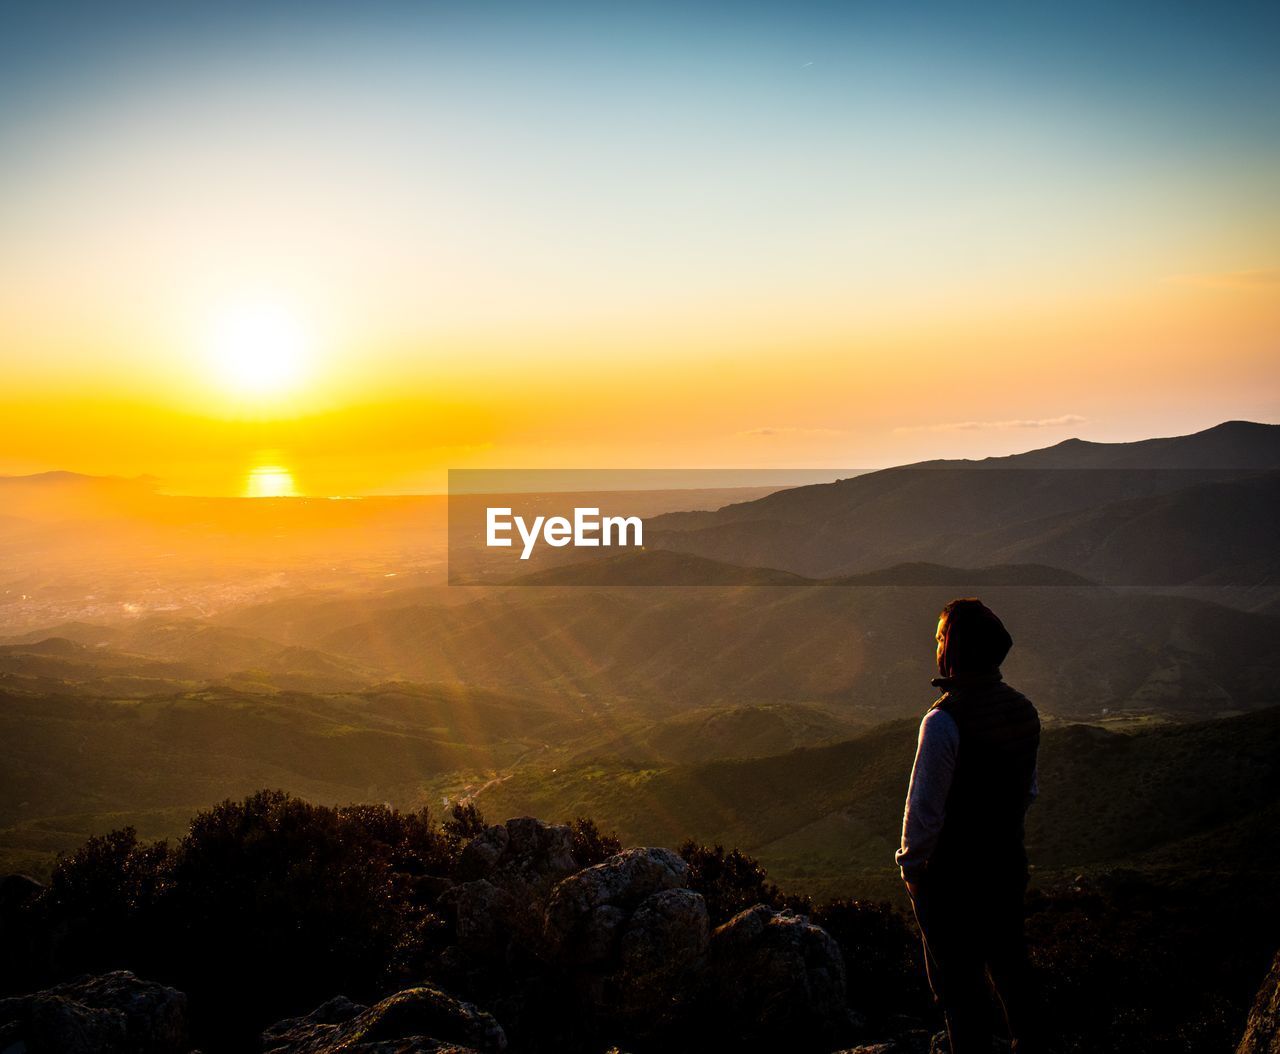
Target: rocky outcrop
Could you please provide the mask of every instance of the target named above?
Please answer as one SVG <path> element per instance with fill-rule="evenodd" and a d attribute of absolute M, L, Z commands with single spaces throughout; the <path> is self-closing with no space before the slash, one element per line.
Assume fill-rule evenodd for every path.
<path fill-rule="evenodd" d="M 430 959 L 431 983 L 405 989 L 369 1007 L 340 996 L 261 1032 L 261 1049 L 269 1054 L 497 1054 L 507 1049 L 507 1032 L 493 1015 L 437 986 L 483 1000 L 518 1036 L 552 1035 L 568 1049 L 601 1049 L 621 1039 L 652 1047 L 678 1037 L 688 1049 L 828 1050 L 850 1040 L 843 960 L 833 938 L 805 917 L 760 906 L 742 912 L 712 934 L 706 900 L 689 886 L 690 868 L 678 854 L 662 848 L 631 848 L 585 870 L 576 868 L 569 828 L 515 819 L 488 829 L 465 850 L 467 879 L 440 892 L 436 904 L 452 921 L 452 934 L 436 920 L 428 920 L 443 936 L 438 955 Z M 0 1053 L 45 1054 L 186 1054 L 186 998 L 182 993 L 119 971 L 0 1002 Z M 912 1047 L 892 1047 L 859 1054 L 918 1054 Z M 21 902 L 40 891 L 15 883 L 14 899 Z M 447 958 L 465 949 L 458 970 Z"/>
<path fill-rule="evenodd" d="M 340 997 L 326 1002 L 306 1016 L 282 1021 L 268 1028 L 261 1037 L 262 1049 L 270 1054 L 496 1054 L 506 1049 L 507 1041 L 503 1029 L 490 1014 L 434 988 L 424 986 L 400 991 L 370 1008 Z"/>
<path fill-rule="evenodd" d="M 549 952 L 561 963 L 583 965 L 602 963 L 612 958 L 622 937 L 624 926 L 644 901 L 655 893 L 685 887 L 688 881 L 688 867 L 680 857 L 670 850 L 657 848 L 636 848 L 627 850 L 565 879 L 557 886 L 547 906 L 544 927 Z"/>
<path fill-rule="evenodd" d="M 560 880 L 578 870 L 579 863 L 574 854 L 570 828 L 566 825 L 549 824 L 531 817 L 521 817 L 488 827 L 469 842 L 462 852 L 458 866 L 458 877 L 464 881 L 483 879 L 507 888 L 517 886 L 545 895 Z"/>
<path fill-rule="evenodd" d="M 632 848 L 561 881 L 548 902 L 544 921 L 545 943 L 554 961 L 569 973 L 589 1013 L 643 1031 L 672 1023 L 691 1010 L 714 1024 L 717 1034 L 752 1044 L 771 1036 L 801 1049 L 816 1041 L 846 1039 L 852 1022 L 846 1005 L 845 972 L 841 952 L 832 937 L 805 917 L 760 906 L 744 911 L 711 934 L 704 897 L 687 888 L 689 873 L 684 860 L 668 849 Z"/>
<path fill-rule="evenodd" d="M 506 959 L 514 952 L 537 953 L 541 941 L 542 915 L 546 901 L 556 884 L 578 870 L 579 863 L 574 854 L 570 828 L 525 817 L 490 826 L 470 841 L 463 851 L 458 866 L 460 882 L 441 893 L 437 901 L 438 910 L 453 923 L 458 950 L 464 962 L 477 963 Z"/>
<path fill-rule="evenodd" d="M 128 971 L 117 971 L 26 995 L 0 1000 L 0 1050 L 22 1051 L 31 1054 L 183 1054 L 187 1049 L 187 1002 L 185 994 L 168 987 L 140 979 Z"/>
<path fill-rule="evenodd" d="M 706 906 L 701 896 L 687 889 L 669 889 L 653 894 L 640 903 L 628 922 L 620 940 L 619 987 L 622 1007 L 627 1010 L 645 1012 L 672 999 L 703 969 L 709 944 L 710 927 Z"/>
<path fill-rule="evenodd" d="M 1280 953 L 1278 953 L 1255 999 L 1248 1018 L 1244 1034 L 1236 1050 L 1236 1054 L 1280 1054 Z"/>
<path fill-rule="evenodd" d="M 743 1038 L 784 1037 L 795 1035 L 842 1037 L 853 1024 L 846 1001 L 846 977 L 842 954 L 833 937 L 806 917 L 757 905 L 742 912 L 715 930 L 711 938 L 711 979 L 716 1001 L 729 1023 L 736 1023 Z"/>
<path fill-rule="evenodd" d="M 678 855 L 666 849 L 640 848 L 625 851 L 561 881 L 548 903 L 544 920 L 544 942 L 551 961 L 567 972 L 589 1017 L 642 1024 L 647 1028 L 659 1027 L 679 1015 L 700 990 L 709 938 L 708 914 L 702 896 L 686 888 L 689 868 Z"/>
<path fill-rule="evenodd" d="M 469 959 L 480 961 L 504 957 L 512 938 L 535 928 L 526 903 L 484 878 L 450 887 L 436 901 L 437 910 L 452 920 L 458 949 Z"/>

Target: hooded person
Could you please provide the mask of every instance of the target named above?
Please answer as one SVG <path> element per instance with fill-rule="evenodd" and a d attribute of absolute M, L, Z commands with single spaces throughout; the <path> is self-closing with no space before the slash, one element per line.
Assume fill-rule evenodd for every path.
<path fill-rule="evenodd" d="M 1000 668 L 1014 642 L 999 618 L 977 598 L 959 598 L 944 606 L 936 631 L 938 676 L 931 683 L 943 692 L 922 720 L 905 806 L 901 846 L 895 855 L 921 930 L 930 987 L 946 1018 L 951 1054 L 990 1054 L 993 1032 L 991 991 L 994 987 L 1016 1054 L 1033 1054 L 1041 1048 L 1025 944 L 1023 901 L 1029 873 L 1024 841 L 1024 814 L 1037 794 L 1037 758 L 1040 724 L 1035 706 L 1003 680 Z"/>

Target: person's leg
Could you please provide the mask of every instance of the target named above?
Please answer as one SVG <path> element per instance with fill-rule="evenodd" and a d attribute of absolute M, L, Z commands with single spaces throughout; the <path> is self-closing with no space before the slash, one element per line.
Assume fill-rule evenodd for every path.
<path fill-rule="evenodd" d="M 942 891 L 924 891 L 913 905 L 922 934 L 929 984 L 945 1015 L 951 1054 L 990 1054 L 992 1038 L 991 1003 L 981 936 L 973 927 L 976 905 L 967 902 L 967 898 Z"/>
<path fill-rule="evenodd" d="M 1039 1054 L 1043 1049 L 1039 1008 L 1026 949 L 1024 926 L 1024 907 L 1025 881 L 1012 884 L 998 893 L 987 914 L 990 922 L 987 965 L 1007 1023 L 1014 1054 Z"/>

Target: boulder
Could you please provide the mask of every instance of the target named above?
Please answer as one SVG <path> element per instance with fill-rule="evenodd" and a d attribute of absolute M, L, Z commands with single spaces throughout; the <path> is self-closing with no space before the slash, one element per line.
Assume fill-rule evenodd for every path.
<path fill-rule="evenodd" d="M 437 907 L 445 915 L 453 920 L 456 939 L 459 946 L 466 954 L 474 958 L 486 958 L 499 955 L 504 952 L 513 934 L 523 928 L 520 917 L 524 914 L 524 905 L 508 891 L 483 878 L 453 886 L 443 892 L 437 900 Z"/>
<path fill-rule="evenodd" d="M 735 1028 L 744 1039 L 785 1039 L 792 1042 L 841 1039 L 853 1023 L 846 999 L 846 977 L 842 954 L 833 937 L 804 916 L 757 905 L 740 913 L 715 930 L 710 940 L 711 978 L 717 1010 L 723 1014 L 727 1027 Z"/>
<path fill-rule="evenodd" d="M 367 1006 L 355 1002 L 344 996 L 336 996 L 306 1015 L 283 1020 L 269 1027 L 262 1033 L 261 1042 L 264 1049 L 270 1050 L 289 1045 L 297 1048 L 316 1040 L 331 1036 L 334 1027 L 347 1022 L 367 1010 Z"/>
<path fill-rule="evenodd" d="M 928 1031 L 918 1030 L 911 1030 L 891 1039 L 873 1043 L 863 1044 L 836 1052 L 834 1054 L 933 1054 L 936 1037 L 932 1037 Z M 941 1035 L 945 1044 L 945 1034 Z"/>
<path fill-rule="evenodd" d="M 687 889 L 677 888 L 657 892 L 642 901 L 627 923 L 620 942 L 620 989 L 625 1007 L 632 1009 L 646 1009 L 660 1004 L 681 990 L 705 965 L 710 933 L 709 918 L 703 897 Z"/>
<path fill-rule="evenodd" d="M 511 840 L 505 823 L 487 826 L 482 832 L 471 839 L 460 854 L 457 872 L 462 879 L 476 879 L 495 871 Z"/>
<path fill-rule="evenodd" d="M 64 997 L 38 993 L 30 996 L 0 1000 L 0 1050 L 22 1052 L 26 1054 L 113 1054 L 129 1050 L 125 1017 L 121 1011 L 91 1008 Z"/>
<path fill-rule="evenodd" d="M 368 1008 L 341 998 L 327 1002 L 308 1015 L 276 1023 L 262 1034 L 262 1048 L 270 1054 L 425 1054 L 437 1052 L 496 1054 L 507 1049 L 505 1031 L 491 1015 L 438 989 L 424 986 L 401 991 Z"/>
<path fill-rule="evenodd" d="M 679 1017 L 700 992 L 709 941 L 709 918 L 703 897 L 687 888 L 688 867 L 676 853 L 660 848 L 633 848 L 566 878 L 555 888 L 544 916 L 545 947 L 551 960 L 562 969 L 575 994 L 584 1020 L 619 1025 L 634 1033 L 647 1034 Z"/>
<path fill-rule="evenodd" d="M 544 897 L 557 882 L 578 870 L 579 863 L 573 851 L 571 829 L 566 825 L 549 824 L 531 817 L 521 817 L 488 827 L 465 846 L 459 859 L 458 876 L 461 881 L 488 880 L 493 884 L 509 888 L 518 885 Z"/>
<path fill-rule="evenodd" d="M 555 888 L 545 911 L 544 930 L 549 953 L 561 963 L 583 965 L 605 962 L 615 954 L 626 922 L 644 900 L 656 893 L 686 887 L 688 879 L 688 866 L 674 851 L 658 848 L 632 848 L 564 879 Z"/>
<path fill-rule="evenodd" d="M 553 825 L 531 818 L 517 818 L 487 828 L 469 842 L 460 855 L 457 884 L 443 891 L 435 902 L 442 915 L 453 923 L 457 940 L 458 964 L 484 967 L 522 953 L 536 956 L 541 952 L 543 910 L 554 885 L 579 869 L 568 825 Z"/>
<path fill-rule="evenodd" d="M 1280 953 L 1278 953 L 1263 983 L 1256 996 L 1247 1020 L 1245 1031 L 1236 1050 L 1236 1054 L 1280 1054 Z"/>
<path fill-rule="evenodd" d="M 0 1000 L 0 1050 L 18 1049 L 30 1054 L 96 1052 L 100 1054 L 181 1054 L 187 1051 L 186 995 L 172 988 L 141 980 L 128 971 L 115 971 L 28 995 Z"/>

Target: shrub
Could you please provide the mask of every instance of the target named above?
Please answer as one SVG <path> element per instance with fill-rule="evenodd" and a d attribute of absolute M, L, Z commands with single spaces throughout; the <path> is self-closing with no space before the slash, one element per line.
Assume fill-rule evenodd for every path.
<path fill-rule="evenodd" d="M 477 806 L 471 801 L 464 802 L 454 802 L 450 810 L 450 818 L 444 821 L 442 826 L 445 833 L 457 842 L 468 840 L 475 837 L 483 831 L 486 825 L 483 817 Z"/>
<path fill-rule="evenodd" d="M 238 802 L 228 800 L 193 818 L 188 835 L 176 845 L 141 846 L 130 827 L 93 840 L 58 865 L 40 906 L 55 976 L 127 966 L 189 992 L 198 1025 L 217 1042 L 241 1045 L 263 1024 L 292 1012 L 303 1012 L 339 992 L 355 998 L 375 997 L 404 979 L 422 976 L 435 919 L 418 889 L 422 876 L 452 874 L 458 837 L 435 830 L 426 811 L 406 814 L 378 804 L 333 808 L 311 804 L 278 791 L 262 791 Z M 464 819 L 479 821 L 473 809 Z"/>
<path fill-rule="evenodd" d="M 840 946 L 844 958 L 850 1003 L 864 1011 L 873 1027 L 881 1026 L 895 1016 L 912 1016 L 928 1005 L 929 996 L 919 944 L 903 916 L 888 904 L 845 899 L 840 899 L 821 905 L 810 912 L 813 921 L 828 931 Z"/>
<path fill-rule="evenodd" d="M 620 852 L 622 848 L 621 840 L 612 834 L 603 834 L 591 818 L 579 817 L 570 823 L 572 846 L 575 857 L 583 868 L 593 866 Z"/>
<path fill-rule="evenodd" d="M 706 846 L 689 839 L 679 847 L 679 853 L 689 867 L 689 887 L 704 897 L 712 926 L 718 926 L 746 908 L 762 903 L 776 909 L 791 907 L 804 911 L 810 906 L 806 898 L 787 898 L 767 877 L 765 869 L 754 859 L 736 849 L 726 850 L 722 845 Z"/>
<path fill-rule="evenodd" d="M 157 906 L 171 888 L 174 854 L 165 841 L 149 845 L 140 844 L 134 827 L 127 827 L 100 837 L 92 837 L 71 856 L 59 859 L 48 887 L 38 906 L 38 915 L 47 923 L 56 922 L 61 937 L 48 963 L 54 973 L 69 974 L 110 969 L 149 959 Z"/>

